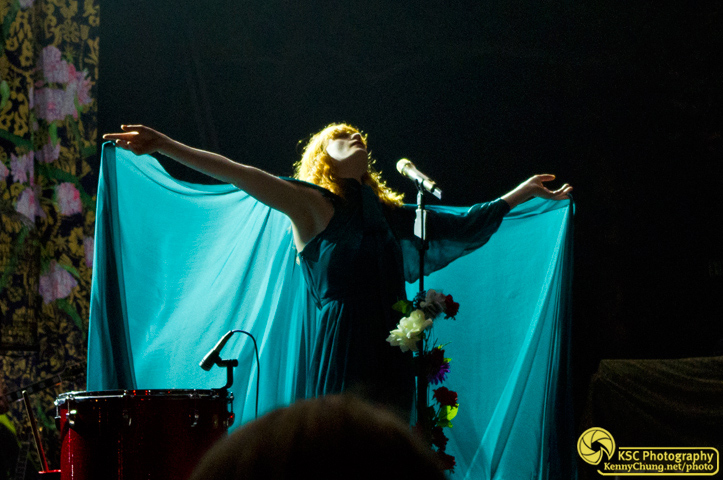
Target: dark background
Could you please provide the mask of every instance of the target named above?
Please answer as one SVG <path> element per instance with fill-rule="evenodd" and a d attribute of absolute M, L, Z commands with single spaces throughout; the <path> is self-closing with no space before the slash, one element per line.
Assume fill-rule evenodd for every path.
<path fill-rule="evenodd" d="M 721 1 L 534 1 L 484 2 L 467 0 L 400 2 L 238 1 L 143 1 L 116 0 L 103 2 L 99 92 L 100 132 L 116 131 L 121 123 L 144 123 L 190 145 L 213 150 L 280 175 L 291 175 L 291 164 L 299 157 L 299 141 L 334 121 L 348 121 L 369 133 L 372 152 L 390 184 L 414 201 L 411 184 L 393 171 L 397 159 L 408 156 L 445 190 L 445 204 L 466 205 L 500 196 L 532 174 L 552 172 L 575 187 L 574 361 L 577 403 L 584 401 L 588 380 L 601 358 L 671 358 L 720 354 L 723 329 L 723 237 L 721 225 L 721 113 L 723 109 L 723 25 Z M 176 168 L 172 172 L 186 179 L 200 179 Z"/>

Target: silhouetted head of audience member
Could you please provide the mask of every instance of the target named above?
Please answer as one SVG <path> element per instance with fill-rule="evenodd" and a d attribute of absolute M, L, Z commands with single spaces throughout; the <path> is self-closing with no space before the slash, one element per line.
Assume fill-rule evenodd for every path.
<path fill-rule="evenodd" d="M 388 411 L 375 407 L 355 397 L 344 395 L 332 395 L 316 399 L 297 402 L 292 406 L 274 411 L 240 428 L 214 446 L 203 458 L 193 474 L 190 480 L 220 480 L 261 479 L 278 480 L 308 478 L 319 480 L 343 479 L 444 480 L 445 476 L 432 450 L 409 431 L 409 427 Z"/>

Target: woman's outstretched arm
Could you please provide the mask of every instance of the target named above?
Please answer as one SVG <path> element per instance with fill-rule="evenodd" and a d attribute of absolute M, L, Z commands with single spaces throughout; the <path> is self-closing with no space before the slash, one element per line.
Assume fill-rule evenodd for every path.
<path fill-rule="evenodd" d="M 180 163 L 224 182 L 233 184 L 266 205 L 285 214 L 291 219 L 294 229 L 294 235 L 297 246 L 302 248 L 308 241 L 325 228 L 333 214 L 333 207 L 318 191 L 288 182 L 257 168 L 235 162 L 221 155 L 190 147 L 152 129 L 141 125 L 121 125 L 122 133 L 104 134 L 103 139 L 115 141 L 116 145 L 139 155 L 158 152 Z"/>
<path fill-rule="evenodd" d="M 554 175 L 546 174 L 541 175 L 536 175 L 530 178 L 511 191 L 501 197 L 504 200 L 513 208 L 522 203 L 534 197 L 556 200 L 561 200 L 569 198 L 568 193 L 572 191 L 572 186 L 566 184 L 554 191 L 549 190 L 543 183 L 556 179 Z"/>

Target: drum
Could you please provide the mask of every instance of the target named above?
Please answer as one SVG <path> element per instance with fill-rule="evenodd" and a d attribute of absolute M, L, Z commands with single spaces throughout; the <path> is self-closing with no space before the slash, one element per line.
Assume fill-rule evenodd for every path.
<path fill-rule="evenodd" d="M 224 390 L 121 390 L 117 391 L 70 392 L 60 395 L 55 402 L 61 440 L 61 480 L 135 480 L 186 479 L 208 448 L 225 434 L 233 419 L 231 404 L 233 396 Z"/>

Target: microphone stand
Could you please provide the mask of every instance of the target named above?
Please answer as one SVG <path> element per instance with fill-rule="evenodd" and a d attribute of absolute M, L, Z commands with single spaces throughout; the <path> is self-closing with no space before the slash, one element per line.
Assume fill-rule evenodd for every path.
<path fill-rule="evenodd" d="M 233 393 L 229 393 L 228 389 L 233 385 L 233 368 L 239 365 L 238 359 L 228 359 L 224 360 L 217 354 L 213 364 L 223 368 L 226 367 L 227 371 L 227 381 L 224 387 L 212 390 L 218 391 L 222 398 L 226 399 L 227 406 L 230 410 L 224 424 L 227 428 L 231 426 L 235 419 L 235 415 L 233 412 L 233 403 L 234 397 Z M 256 418 L 258 415 L 258 406 L 256 406 Z"/>
<path fill-rule="evenodd" d="M 426 237 L 426 214 L 424 196 L 424 187 L 422 181 L 416 181 L 415 183 L 417 187 L 417 205 L 414 229 L 415 236 L 419 237 L 421 241 L 419 251 L 419 291 L 420 293 L 424 291 L 424 265 L 425 251 L 428 249 Z"/>
<path fill-rule="evenodd" d="M 426 214 L 424 196 L 425 190 L 422 181 L 416 181 L 417 191 L 417 205 L 414 229 L 414 234 L 421 239 L 419 250 L 419 293 L 421 294 L 424 290 L 424 266 L 425 252 L 428 248 L 426 236 Z M 427 409 L 428 401 L 428 390 L 429 384 L 420 360 L 417 364 L 417 421 L 425 435 L 431 431 L 431 426 L 425 413 Z"/>
<path fill-rule="evenodd" d="M 219 390 L 228 390 L 232 386 L 233 382 L 233 368 L 239 366 L 238 360 L 232 359 L 223 360 L 219 358 L 214 364 L 220 367 L 227 367 L 227 382 L 225 386 Z"/>

